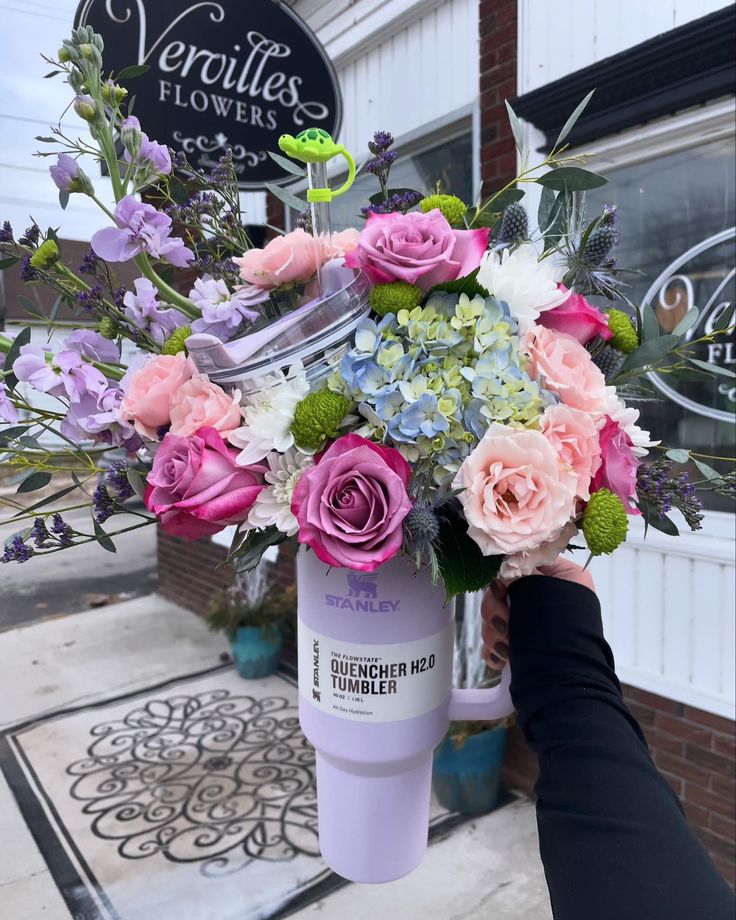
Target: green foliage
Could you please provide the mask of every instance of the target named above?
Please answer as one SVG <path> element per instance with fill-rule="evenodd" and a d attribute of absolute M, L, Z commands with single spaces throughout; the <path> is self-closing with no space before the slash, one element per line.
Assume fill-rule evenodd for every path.
<path fill-rule="evenodd" d="M 476 269 L 465 277 L 435 285 L 428 292 L 425 298 L 425 302 L 433 293 L 438 292 L 465 294 L 471 298 L 479 294 L 484 297 L 490 296 L 488 290 L 477 282 L 478 269 Z"/>
<path fill-rule="evenodd" d="M 439 569 L 445 585 L 446 596 L 448 600 L 459 594 L 479 591 L 487 587 L 497 575 L 503 560 L 503 556 L 484 556 L 478 546 L 468 534 L 466 524 L 457 503 L 451 502 L 439 508 L 440 529 L 436 547 Z"/>
<path fill-rule="evenodd" d="M 224 632 L 232 642 L 238 628 L 250 626 L 276 630 L 288 618 L 295 614 L 297 601 L 296 585 L 292 584 L 285 588 L 274 587 L 268 591 L 257 606 L 250 608 L 242 591 L 235 587 L 214 594 L 208 608 L 207 623 L 211 630 Z"/>

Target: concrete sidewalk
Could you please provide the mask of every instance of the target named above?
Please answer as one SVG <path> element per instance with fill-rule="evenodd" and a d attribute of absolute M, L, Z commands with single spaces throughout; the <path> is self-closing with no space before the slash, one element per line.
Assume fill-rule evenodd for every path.
<path fill-rule="evenodd" d="M 62 708 L 111 698 L 173 678 L 217 666 L 228 646 L 222 636 L 211 634 L 199 618 L 155 595 L 0 633 L 0 727 L 4 728 Z M 436 917 L 451 920 L 491 917 L 495 920 L 547 920 L 551 915 L 537 847 L 533 805 L 522 799 L 490 815 L 466 823 L 430 846 L 423 864 L 408 878 L 383 886 L 348 885 L 294 914 L 300 918 L 344 918 L 367 920 L 382 914 L 395 920 L 417 920 Z M 3 842 L 0 864 L 0 914 L 4 920 L 59 920 L 71 916 L 4 780 L 0 780 L 0 838 Z M 138 915 L 121 920 L 149 920 Z M 184 907 L 182 917 L 189 920 Z"/>

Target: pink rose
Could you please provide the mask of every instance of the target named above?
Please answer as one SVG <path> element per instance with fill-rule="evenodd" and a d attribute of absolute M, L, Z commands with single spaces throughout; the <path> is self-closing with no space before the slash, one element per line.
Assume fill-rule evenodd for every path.
<path fill-rule="evenodd" d="M 252 505 L 264 486 L 264 474 L 268 469 L 266 464 L 257 464 L 245 467 L 237 466 L 238 451 L 227 446 L 218 432 L 211 428 L 203 427 L 190 437 L 181 437 L 168 433 L 156 453 L 145 494 L 145 506 L 158 517 L 162 528 L 165 532 L 192 540 L 218 532 L 226 526 L 245 521 Z"/>
<path fill-rule="evenodd" d="M 610 417 L 606 417 L 605 422 L 599 433 L 602 463 L 593 480 L 591 491 L 595 492 L 603 488 L 608 489 L 620 498 L 630 515 L 639 515 L 640 511 L 631 502 L 636 499 L 637 470 L 640 462 L 633 450 L 633 442 L 627 433 Z"/>
<path fill-rule="evenodd" d="M 594 338 L 598 336 L 605 340 L 610 340 L 612 334 L 608 326 L 608 319 L 606 315 L 588 302 L 583 295 L 575 292 L 570 292 L 569 296 L 561 305 L 541 314 L 536 322 L 545 327 L 570 336 L 578 341 L 581 345 L 585 345 Z M 558 283 L 558 288 L 563 291 L 568 291 L 564 285 Z"/>
<path fill-rule="evenodd" d="M 410 467 L 397 450 L 373 443 L 355 434 L 348 434 L 335 441 L 313 467 L 306 469 L 295 488 L 291 507 L 299 525 L 299 542 L 308 544 L 324 564 L 371 572 L 397 554 L 401 549 L 403 538 L 402 523 L 411 508 L 407 490 L 410 474 Z"/>
<path fill-rule="evenodd" d="M 604 413 L 612 388 L 607 388 L 603 374 L 593 363 L 590 355 L 584 347 L 568 335 L 538 325 L 522 338 L 522 347 L 529 358 L 529 375 L 543 378 L 545 388 L 557 394 L 565 404 L 589 413 L 597 420 Z"/>
<path fill-rule="evenodd" d="M 478 545 L 484 555 L 514 554 L 532 549 L 555 536 L 574 515 L 577 480 L 575 473 L 561 461 L 548 439 L 540 431 L 513 428 L 492 422 L 483 438 L 462 464 L 454 480 L 454 488 L 462 490 L 459 497 L 464 509 L 469 535 Z"/>
<path fill-rule="evenodd" d="M 148 361 L 138 370 L 133 373 L 128 383 L 123 385 L 125 395 L 121 403 L 120 412 L 124 420 L 133 422 L 138 433 L 150 439 L 157 439 L 157 429 L 170 424 L 170 405 L 174 394 L 197 372 L 194 363 L 182 353 L 174 355 L 160 355 Z"/>
<path fill-rule="evenodd" d="M 173 394 L 170 406 L 171 433 L 184 438 L 203 427 L 213 428 L 224 435 L 239 427 L 242 422 L 239 400 L 241 392 L 237 391 L 232 395 L 228 395 L 218 386 L 210 382 L 206 375 L 196 374 Z"/>
<path fill-rule="evenodd" d="M 438 209 L 427 212 L 392 213 L 385 215 L 370 215 L 360 236 L 357 247 L 346 256 L 345 264 L 350 267 L 363 270 L 373 284 L 401 281 L 416 285 L 426 292 L 434 285 L 464 276 L 478 268 L 487 246 L 489 232 L 487 228 L 469 231 L 454 230 Z"/>
<path fill-rule="evenodd" d="M 587 501 L 589 497 L 591 480 L 601 465 L 601 451 L 597 427 L 589 413 L 561 404 L 548 407 L 541 419 L 541 431 L 553 446 L 562 462 L 573 470 L 577 478 L 577 496 Z"/>
<path fill-rule="evenodd" d="M 342 258 L 354 250 L 357 246 L 360 235 L 360 231 L 354 228 L 348 228 L 340 232 L 332 233 L 329 239 L 323 237 L 320 240 L 322 246 L 323 258 L 326 261 L 331 259 Z"/>
<path fill-rule="evenodd" d="M 247 282 L 266 291 L 278 286 L 300 281 L 305 281 L 312 277 L 321 265 L 323 257 L 320 242 L 300 228 L 286 234 L 275 237 L 262 249 L 256 248 L 246 251 L 242 257 L 232 259 L 239 267 L 241 277 Z"/>

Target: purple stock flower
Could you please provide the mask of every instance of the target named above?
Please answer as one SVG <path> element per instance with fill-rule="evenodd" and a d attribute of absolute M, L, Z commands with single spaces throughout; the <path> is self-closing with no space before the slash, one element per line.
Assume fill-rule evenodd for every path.
<path fill-rule="evenodd" d="M 78 329 L 64 339 L 64 348 L 75 350 L 92 361 L 109 364 L 117 364 L 121 357 L 116 343 L 102 336 L 99 332 L 89 329 Z"/>
<path fill-rule="evenodd" d="M 119 409 L 124 393 L 118 386 L 108 386 L 106 381 L 104 387 L 89 390 L 78 399 L 71 402 L 66 418 L 61 422 L 60 429 L 62 434 L 72 439 L 101 441 L 116 446 L 121 446 L 132 452 L 136 450 L 142 445 L 142 441 L 131 424 L 122 419 Z"/>
<path fill-rule="evenodd" d="M 147 134 L 141 131 L 140 123 L 136 116 L 130 116 L 123 121 L 121 128 L 121 137 L 125 143 L 128 137 L 135 136 L 137 151 L 135 158 L 141 165 L 145 162 L 149 163 L 152 170 L 159 175 L 169 175 L 172 170 L 172 162 L 168 147 L 150 139 Z M 124 154 L 124 159 L 129 163 L 133 158 L 127 145 Z"/>
<path fill-rule="evenodd" d="M 0 421 L 12 424 L 16 424 L 19 420 L 17 409 L 8 396 L 4 382 L 0 379 Z"/>
<path fill-rule="evenodd" d="M 131 259 L 143 252 L 147 252 L 156 258 L 164 259 L 176 267 L 184 267 L 194 259 L 194 253 L 188 249 L 180 238 L 170 236 L 172 221 L 168 216 L 155 209 L 152 205 L 138 201 L 133 195 L 127 195 L 117 205 L 114 216 L 117 227 L 108 227 L 98 231 L 92 236 L 91 245 L 95 252 L 100 258 L 112 262 L 123 262 Z"/>
<path fill-rule="evenodd" d="M 84 360 L 80 352 L 74 349 L 66 349 L 56 354 L 51 361 L 47 360 L 50 355 L 41 346 L 30 343 L 21 347 L 19 356 L 13 364 L 13 371 L 18 380 L 29 383 L 34 389 L 57 397 L 65 395 L 74 402 L 80 400 L 86 393 L 103 391 L 108 385 L 107 380 L 99 370 Z"/>
<path fill-rule="evenodd" d="M 69 193 L 76 190 L 76 183 L 79 177 L 80 169 L 76 160 L 70 156 L 62 153 L 57 156 L 57 163 L 49 167 L 49 172 L 53 181 L 60 191 Z"/>
<path fill-rule="evenodd" d="M 238 288 L 235 293 L 231 293 L 222 279 L 215 279 L 208 275 L 196 281 L 189 295 L 190 299 L 202 312 L 202 317 L 192 322 L 192 331 L 200 333 L 205 332 L 216 336 L 226 343 L 233 336 L 244 322 L 253 322 L 260 314 L 251 308 L 268 299 L 268 293 L 254 286 L 249 285 Z"/>
<path fill-rule="evenodd" d="M 153 284 L 146 278 L 139 278 L 134 281 L 135 292 L 131 291 L 126 292 L 123 298 L 124 311 L 126 316 L 141 330 L 147 333 L 156 344 L 163 345 L 175 329 L 187 323 L 186 317 L 177 310 L 161 308 L 156 296 L 157 292 Z"/>

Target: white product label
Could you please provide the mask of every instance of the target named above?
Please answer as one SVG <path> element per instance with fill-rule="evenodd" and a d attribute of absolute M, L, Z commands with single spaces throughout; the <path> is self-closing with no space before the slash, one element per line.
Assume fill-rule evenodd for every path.
<path fill-rule="evenodd" d="M 444 630 L 429 637 L 409 642 L 392 644 L 359 644 L 337 640 L 315 632 L 299 620 L 298 638 L 299 685 L 302 695 L 320 711 L 337 717 L 364 722 L 385 722 L 409 719 L 433 710 L 447 698 L 451 689 L 454 628 L 452 622 Z"/>

